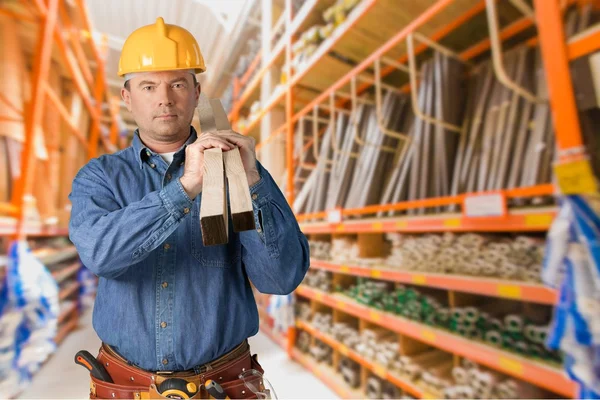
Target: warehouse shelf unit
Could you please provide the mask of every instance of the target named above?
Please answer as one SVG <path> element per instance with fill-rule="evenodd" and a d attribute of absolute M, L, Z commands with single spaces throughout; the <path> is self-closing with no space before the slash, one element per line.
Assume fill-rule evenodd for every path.
<path fill-rule="evenodd" d="M 342 265 L 320 260 L 311 259 L 311 268 L 324 270 L 340 274 L 384 280 L 388 281 L 443 289 L 455 291 L 509 299 L 513 299 L 549 305 L 557 304 L 558 295 L 556 291 L 540 284 L 527 283 L 508 280 L 502 280 L 443 274 L 402 271 L 396 270 L 384 265 L 370 267 L 355 265 Z"/>
<path fill-rule="evenodd" d="M 119 127 L 116 114 L 115 100 L 109 93 L 105 72 L 106 37 L 94 38 L 85 1 L 43 0 L 2 2 L 0 6 L 0 24 L 5 25 L 3 44 L 12 50 L 10 60 L 21 65 L 14 73 L 11 84 L 23 93 L 21 97 L 5 91 L 0 101 L 5 114 L 0 116 L 0 123 L 19 123 L 22 136 L 13 140 L 21 144 L 2 155 L 2 174 L 8 174 L 7 156 L 12 157 L 10 192 L 1 193 L 9 201 L 0 200 L 0 242 L 6 249 L 14 240 L 28 240 L 39 260 L 48 268 L 59 287 L 60 313 L 55 341 L 58 345 L 78 326 L 81 307 L 80 300 L 81 285 L 77 276 L 82 266 L 75 249 L 67 240 L 69 212 L 67 196 L 71 179 L 84 162 L 105 152 L 114 152 L 118 146 Z M 16 156 L 19 174 L 14 173 L 14 158 L 20 149 L 21 154 Z M 56 186 L 59 180 L 66 183 L 61 189 Z M 4 69 L 10 59 L 4 54 Z M 1 275 L 4 281 L 5 268 L 1 268 Z M 39 153 L 47 155 L 42 159 Z M 8 148 L 3 145 L 1 151 Z"/>
<path fill-rule="evenodd" d="M 297 291 L 297 295 L 318 301 L 332 308 L 336 309 L 399 333 L 416 339 L 445 351 L 468 358 L 478 363 L 546 388 L 563 396 L 576 397 L 576 387 L 560 369 L 547 366 L 506 351 L 465 339 L 459 336 L 419 323 L 364 306 L 342 296 L 332 295 L 306 287 L 300 287 Z"/>
<path fill-rule="evenodd" d="M 598 2 L 582 1 L 534 0 L 531 12 L 514 18 L 497 32 L 500 43 L 526 43 L 530 47 L 539 46 L 547 81 L 550 107 L 558 151 L 555 170 L 556 183 L 489 192 L 462 193 L 458 195 L 348 209 L 341 208 L 297 215 L 302 231 L 310 237 L 381 234 L 386 232 L 417 233 L 448 232 L 523 233 L 542 234 L 548 230 L 556 214 L 555 206 L 509 207 L 501 217 L 469 217 L 465 211 L 465 199 L 492 194 L 500 195 L 504 202 L 553 197 L 559 189 L 564 194 L 589 192 L 595 189 L 577 112 L 569 63 L 600 49 L 600 26 L 593 26 L 567 40 L 564 33 L 563 13 L 570 5 L 599 7 Z M 295 71 L 291 66 L 292 47 L 299 32 L 297 18 L 307 18 L 304 13 L 317 12 L 319 2 L 307 2 L 298 15 L 293 16 L 288 2 L 286 32 L 269 57 L 263 58 L 262 69 L 257 65 L 240 81 L 235 82 L 236 93 L 231 118 L 237 122 L 241 111 L 257 98 L 261 81 L 277 59 L 288 74 L 283 86 L 269 95 L 261 110 L 240 132 L 256 136 L 261 120 L 279 105 L 285 105 L 285 120 L 281 125 L 262 133 L 259 150 L 278 137 L 286 137 L 286 177 L 284 186 L 289 203 L 293 204 L 296 197 L 294 172 L 301 161 L 294 153 L 294 142 L 298 130 L 296 124 L 317 112 L 320 118 L 326 118 L 331 107 L 330 98 L 336 99 L 335 107 L 346 107 L 350 101 L 337 93 L 346 90 L 361 75 L 372 73 L 374 64 L 382 62 L 381 77 L 390 76 L 410 58 L 402 44 L 416 32 L 427 36 L 413 51 L 420 61 L 429 57 L 428 50 L 440 43 L 452 43 L 452 34 L 486 11 L 486 1 L 463 2 L 450 0 L 430 1 L 425 9 L 413 12 L 412 18 L 380 44 L 368 48 L 367 54 L 356 55 L 348 70 L 341 68 L 327 73 L 337 76 L 311 92 L 304 87 L 302 79 L 312 71 L 323 70 L 327 62 L 324 55 L 343 48 L 343 37 L 351 37 L 360 21 L 383 2 L 362 1 L 355 11 L 354 20 L 343 26 L 336 36 L 342 43 L 338 48 L 334 39 L 323 41 L 310 62 Z M 435 328 L 361 305 L 341 295 L 331 295 L 302 285 L 295 293 L 302 298 L 356 318 L 362 323 L 374 324 L 420 342 L 473 361 L 566 397 L 575 397 L 577 387 L 560 369 Z M 368 278 L 415 286 L 543 305 L 554 305 L 558 293 L 539 284 L 489 278 L 398 270 L 382 264 L 366 266 L 312 259 L 311 268 L 347 277 Z M 298 321 L 295 327 L 328 344 L 339 355 L 348 357 L 376 375 L 417 398 L 429 398 L 436 395 L 386 371 L 304 321 Z M 318 376 L 342 397 L 356 396 L 347 384 L 338 381 L 332 369 L 320 365 L 293 346 L 297 332 L 288 333 L 286 347 L 290 355 Z M 482 61 L 494 46 L 493 39 L 487 37 L 455 51 L 462 61 Z M 376 215 L 388 212 L 426 208 L 445 208 L 454 206 L 455 212 L 382 218 Z M 367 79 L 356 88 L 357 95 L 368 94 L 376 83 Z M 408 81 L 398 89 L 407 94 L 414 88 Z M 314 138 L 304 142 L 304 151 L 308 151 L 314 142 Z M 461 12 L 450 12 L 452 6 L 460 7 Z M 280 346 L 285 338 L 275 337 Z"/>

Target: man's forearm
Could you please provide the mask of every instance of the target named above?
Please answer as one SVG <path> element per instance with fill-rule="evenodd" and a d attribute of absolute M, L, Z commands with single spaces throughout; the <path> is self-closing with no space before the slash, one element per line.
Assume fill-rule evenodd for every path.
<path fill-rule="evenodd" d="M 175 230 L 183 218 L 191 211 L 192 203 L 177 180 L 164 187 L 162 190 L 149 193 L 140 200 L 123 207 L 118 207 L 109 194 L 98 193 L 98 183 L 93 179 L 80 177 L 74 181 L 71 197 L 72 207 L 72 216 L 70 224 L 70 239 L 75 245 L 84 264 L 97 275 L 112 278 L 119 276 L 126 271 L 128 267 L 143 260 Z"/>
<path fill-rule="evenodd" d="M 257 228 L 257 231 L 241 232 L 240 237 L 243 248 L 243 261 L 250 279 L 260 292 L 273 294 L 287 294 L 294 290 L 303 279 L 309 265 L 309 249 L 307 239 L 301 232 L 294 215 L 285 198 L 271 177 L 265 169 L 260 167 L 261 180 L 251 190 Z"/>

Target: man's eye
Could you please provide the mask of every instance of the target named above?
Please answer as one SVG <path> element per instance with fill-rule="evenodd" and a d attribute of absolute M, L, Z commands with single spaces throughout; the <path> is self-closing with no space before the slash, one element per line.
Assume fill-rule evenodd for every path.
<path fill-rule="evenodd" d="M 175 84 L 172 86 L 175 88 L 183 88 L 184 86 L 183 84 L 179 83 Z"/>
<path fill-rule="evenodd" d="M 142 90 L 147 91 L 152 90 L 153 87 L 151 86 L 144 86 L 142 89 Z"/>

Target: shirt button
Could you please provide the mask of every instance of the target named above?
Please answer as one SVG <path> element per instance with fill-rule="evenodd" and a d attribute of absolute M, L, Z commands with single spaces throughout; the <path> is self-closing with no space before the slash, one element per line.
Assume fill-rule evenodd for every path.
<path fill-rule="evenodd" d="M 162 322 L 161 325 L 162 328 L 166 328 L 167 327 L 167 323 L 166 322 Z"/>
<path fill-rule="evenodd" d="M 168 287 L 168 283 L 167 282 L 163 282 L 162 284 L 162 288 L 167 288 Z"/>
<path fill-rule="evenodd" d="M 190 209 L 186 207 L 186 209 L 185 207 L 183 211 L 185 214 L 189 213 Z"/>
<path fill-rule="evenodd" d="M 256 229 L 258 233 L 261 233 L 262 231 L 263 230 L 259 227 Z"/>
<path fill-rule="evenodd" d="M 258 194 L 253 194 L 252 197 L 253 200 L 256 200 L 258 198 Z"/>
<path fill-rule="evenodd" d="M 170 243 L 169 245 L 168 243 L 164 245 L 164 249 L 166 250 L 170 249 L 171 245 L 170 247 Z"/>
<path fill-rule="evenodd" d="M 150 163 L 150 167 L 153 168 L 157 167 L 156 166 L 154 163 Z"/>
<path fill-rule="evenodd" d="M 166 358 L 162 360 L 162 364 L 165 365 L 167 365 L 169 361 L 168 362 L 168 358 L 167 360 Z"/>
<path fill-rule="evenodd" d="M 181 161 L 180 166 L 183 166 L 184 164 L 184 162 L 182 162 Z"/>

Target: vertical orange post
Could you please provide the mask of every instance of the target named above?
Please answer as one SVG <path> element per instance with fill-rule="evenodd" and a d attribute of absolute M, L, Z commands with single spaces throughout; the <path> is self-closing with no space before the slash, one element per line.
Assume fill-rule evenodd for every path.
<path fill-rule="evenodd" d="M 286 0 L 285 4 L 287 16 L 286 21 L 286 33 L 287 37 L 286 44 L 286 69 L 287 73 L 286 104 L 286 121 L 287 127 L 286 138 L 286 157 L 287 171 L 286 196 L 291 208 L 293 206 L 295 193 L 294 192 L 294 161 L 293 157 L 294 141 L 293 116 L 293 107 L 292 64 L 292 47 L 293 39 L 292 28 L 293 12 L 291 0 Z M 295 345 L 296 331 L 295 325 L 288 328 L 287 337 L 287 352 L 290 359 L 292 358 L 292 351 Z"/>
<path fill-rule="evenodd" d="M 96 109 L 95 115 L 92 115 L 92 129 L 90 135 L 88 146 L 88 159 L 96 157 L 98 152 L 98 144 L 100 133 L 100 118 L 102 114 L 102 110 L 104 87 L 102 78 L 104 73 L 104 69 L 102 63 L 100 63 L 97 68 L 96 80 L 94 88 L 95 111 Z"/>
<path fill-rule="evenodd" d="M 293 74 L 291 62 L 292 62 L 292 48 L 293 36 L 291 30 L 293 16 L 291 0 L 286 0 L 287 17 L 286 36 L 287 34 L 286 49 L 286 63 L 287 77 L 286 100 L 286 121 L 287 127 L 286 138 L 286 158 L 287 168 L 286 191 L 286 195 L 289 205 L 293 206 L 295 194 L 294 191 L 294 162 L 293 158 L 294 140 L 293 117 L 293 97 L 292 74 Z"/>
<path fill-rule="evenodd" d="M 535 0 L 535 11 L 540 45 L 548 86 L 554 126 L 559 152 L 559 159 L 571 158 L 583 155 L 584 151 L 579 121 L 569 66 L 566 42 L 559 0 Z"/>
<path fill-rule="evenodd" d="M 48 78 L 51 60 L 54 31 L 57 23 L 57 19 L 59 0 L 49 0 L 47 9 L 44 15 L 33 63 L 33 73 L 31 102 L 26 105 L 25 120 L 25 140 L 21 156 L 21 175 L 16 183 L 12 198 L 12 204 L 18 208 L 17 221 L 16 240 L 23 239 L 25 235 L 24 200 L 32 185 L 35 158 L 34 147 L 36 127 L 40 124 L 43 113 L 46 96 L 45 87 Z"/>
<path fill-rule="evenodd" d="M 117 115 L 119 111 L 119 99 L 114 96 L 110 96 L 109 101 L 108 99 L 111 119 L 110 142 L 115 146 L 119 145 L 118 144 L 119 127 L 118 124 Z"/>

